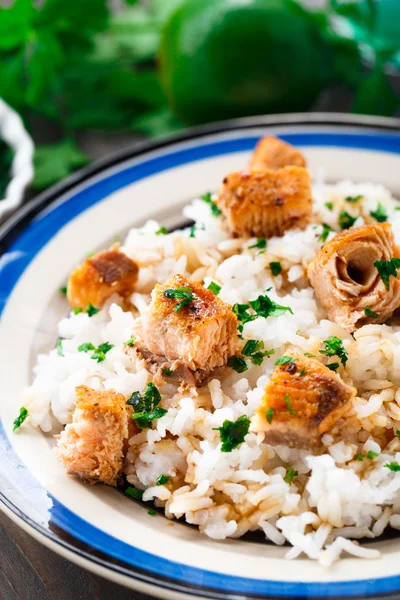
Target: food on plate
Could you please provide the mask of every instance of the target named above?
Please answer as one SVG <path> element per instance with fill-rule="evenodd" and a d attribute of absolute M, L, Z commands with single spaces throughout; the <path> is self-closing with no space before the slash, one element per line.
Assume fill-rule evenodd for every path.
<path fill-rule="evenodd" d="M 286 166 L 291 166 L 306 167 L 306 161 L 302 153 L 293 146 L 285 141 L 273 136 L 265 136 L 259 140 L 250 161 L 249 170 L 263 170 L 267 169 L 276 170 L 280 169 Z"/>
<path fill-rule="evenodd" d="M 343 553 L 373 559 L 380 553 L 362 543 L 362 538 L 378 538 L 387 527 L 400 528 L 400 330 L 395 320 L 399 293 L 400 212 L 396 200 L 380 185 L 345 181 L 334 184 L 314 183 L 311 191 L 309 171 L 297 165 L 277 169 L 228 174 L 219 198 L 208 191 L 184 208 L 184 215 L 194 223 L 170 233 L 156 220 L 130 230 L 122 244 L 86 260 L 70 277 L 67 293 L 73 308 L 58 324 L 58 341 L 50 352 L 38 356 L 32 383 L 26 390 L 13 426 L 18 436 L 30 425 L 59 434 L 56 451 L 67 472 L 87 481 L 117 485 L 129 496 L 153 503 L 169 518 L 183 519 L 213 539 L 239 538 L 249 531 L 261 530 L 272 544 L 289 543 L 288 559 L 303 554 L 327 567 Z"/>
<path fill-rule="evenodd" d="M 103 391 L 95 390 L 83 385 L 76 387 L 76 406 L 72 416 L 72 422 L 66 426 L 58 438 L 57 449 L 57 455 L 69 474 L 75 475 L 91 483 L 101 482 L 106 484 L 115 486 L 123 466 L 123 449 L 124 441 L 128 435 L 128 415 L 124 396 L 111 390 Z"/>
<path fill-rule="evenodd" d="M 128 257 L 117 246 L 90 256 L 80 265 L 73 270 L 68 279 L 67 292 L 68 299 L 72 307 L 84 309 L 89 305 L 101 307 L 108 298 L 115 293 L 125 297 L 133 292 L 138 276 L 139 269 L 135 262 Z"/>
<path fill-rule="evenodd" d="M 400 266 L 400 251 L 395 242 L 391 224 L 375 222 L 370 224 L 344 230 L 323 246 L 308 266 L 308 276 L 318 299 L 331 320 L 351 331 L 364 324 L 386 322 L 400 305 L 400 277 L 396 271 Z"/>
<path fill-rule="evenodd" d="M 174 372 L 179 371 L 183 367 L 195 376 L 197 371 L 202 375 L 225 365 L 230 357 L 234 354 L 238 344 L 237 331 L 238 320 L 231 306 L 222 301 L 210 290 L 198 283 L 180 275 L 176 275 L 162 285 L 156 285 L 153 291 L 148 313 L 142 318 L 141 329 L 143 343 L 137 346 L 147 356 L 153 356 L 153 361 Z"/>
<path fill-rule="evenodd" d="M 308 448 L 320 445 L 322 434 L 331 429 L 338 419 L 344 415 L 349 409 L 357 391 L 354 387 L 346 385 L 335 373 L 317 359 L 292 353 L 280 357 L 276 362 L 276 367 L 265 389 L 265 393 L 258 408 L 253 426 L 254 431 L 265 431 L 265 440 L 273 445 L 282 444 L 295 448 Z"/>
<path fill-rule="evenodd" d="M 310 179 L 309 173 L 305 168 L 291 166 L 276 170 L 269 170 L 231 173 L 225 177 L 217 202 L 218 208 L 222 211 L 229 230 L 234 236 L 253 237 L 264 237 L 281 236 L 286 230 L 297 227 L 303 230 L 310 221 L 312 206 Z"/>

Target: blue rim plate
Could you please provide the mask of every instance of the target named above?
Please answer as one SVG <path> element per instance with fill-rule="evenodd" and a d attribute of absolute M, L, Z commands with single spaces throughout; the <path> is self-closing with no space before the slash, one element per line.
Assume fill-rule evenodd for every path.
<path fill-rule="evenodd" d="M 279 135 L 304 150 L 314 177 L 323 169 L 327 180 L 348 179 L 381 183 L 400 193 L 400 128 L 397 120 L 314 114 L 248 118 L 204 127 L 171 139 L 134 147 L 84 169 L 27 204 L 0 229 L 0 361 L 2 373 L 0 384 L 0 507 L 30 534 L 69 559 L 104 576 L 144 592 L 167 598 L 298 598 L 395 597 L 400 589 L 400 541 L 395 537 L 373 542 L 382 552 L 382 559 L 366 562 L 348 557 L 328 572 L 305 558 L 288 564 L 283 558 L 285 550 L 265 543 L 236 540 L 221 542 L 207 540 L 195 530 L 179 523 L 172 525 L 162 516 L 148 517 L 146 509 L 111 489 L 91 488 L 64 475 L 51 450 L 51 438 L 37 431 L 11 434 L 12 421 L 20 406 L 22 389 L 30 382 L 32 365 L 38 351 L 56 340 L 55 323 L 66 310 L 56 293 L 74 264 L 90 250 L 108 242 L 116 232 L 154 217 L 171 227 L 181 224 L 180 209 L 186 201 L 207 189 L 216 189 L 226 172 L 244 167 L 257 138 L 266 133 Z"/>

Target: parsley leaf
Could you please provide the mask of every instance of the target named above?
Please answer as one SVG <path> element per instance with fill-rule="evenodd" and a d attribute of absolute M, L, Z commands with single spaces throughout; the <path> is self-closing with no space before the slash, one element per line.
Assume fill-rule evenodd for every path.
<path fill-rule="evenodd" d="M 261 249 L 266 249 L 267 245 L 267 242 L 265 238 L 257 238 L 256 243 L 247 247 L 250 249 L 258 248 Z"/>
<path fill-rule="evenodd" d="M 248 370 L 248 368 L 246 362 L 243 358 L 240 357 L 235 355 L 235 356 L 230 357 L 227 362 L 227 365 L 237 372 L 242 373 Z"/>
<path fill-rule="evenodd" d="M 76 315 L 82 313 L 83 311 L 84 310 L 80 307 L 74 307 L 73 309 L 73 313 Z"/>
<path fill-rule="evenodd" d="M 151 382 L 149 382 L 142 394 L 137 391 L 133 393 L 126 403 L 134 408 L 134 412 L 130 417 L 135 420 L 140 428 L 150 428 L 153 420 L 160 418 L 166 414 L 167 410 L 158 406 L 161 400 L 161 396 L 156 386 Z"/>
<path fill-rule="evenodd" d="M 268 423 L 271 424 L 273 419 L 273 417 L 275 410 L 274 408 L 271 408 L 266 411 L 265 415 Z"/>
<path fill-rule="evenodd" d="M 251 340 L 248 340 L 243 348 L 242 353 L 244 356 L 251 356 L 256 350 L 265 348 L 264 347 L 264 343 L 261 341 L 255 340 L 249 339 Z"/>
<path fill-rule="evenodd" d="M 216 203 L 212 201 L 212 196 L 210 192 L 208 192 L 201 196 L 201 199 L 210 206 L 210 208 L 212 215 L 216 217 L 221 216 L 222 212 L 218 207 Z"/>
<path fill-rule="evenodd" d="M 397 461 L 393 461 L 393 462 L 385 464 L 384 466 L 394 472 L 399 472 L 400 470 L 400 466 L 398 462 Z"/>
<path fill-rule="evenodd" d="M 299 371 L 299 376 L 304 376 L 306 373 L 307 372 L 305 368 L 302 368 L 300 372 Z"/>
<path fill-rule="evenodd" d="M 165 475 L 160 475 L 157 480 L 156 482 L 156 486 L 159 486 L 167 484 L 169 480 L 169 477 Z"/>
<path fill-rule="evenodd" d="M 298 475 L 298 471 L 294 470 L 292 467 L 288 467 L 286 474 L 284 478 L 284 481 L 290 485 L 291 485 L 293 478 Z"/>
<path fill-rule="evenodd" d="M 382 280 L 384 284 L 386 289 L 389 290 L 390 286 L 389 282 L 390 276 L 397 277 L 397 269 L 400 268 L 400 258 L 393 258 L 390 260 L 378 260 L 373 263 L 376 268 L 377 268 L 379 275 Z"/>
<path fill-rule="evenodd" d="M 352 227 L 356 221 L 358 217 L 354 217 L 345 211 L 341 211 L 339 215 L 338 222 L 339 227 L 343 230 Z"/>
<path fill-rule="evenodd" d="M 172 375 L 172 370 L 169 368 L 164 367 L 160 369 L 162 370 L 161 371 L 163 375 L 168 377 Z"/>
<path fill-rule="evenodd" d="M 289 412 L 291 414 L 294 416 L 297 416 L 297 413 L 293 408 L 291 404 L 291 402 L 289 394 L 285 394 L 285 402 Z"/>
<path fill-rule="evenodd" d="M 124 344 L 124 345 L 129 347 L 133 347 L 136 339 L 136 337 L 132 335 Z"/>
<path fill-rule="evenodd" d="M 153 509 L 149 509 L 151 510 L 148 510 L 148 515 L 153 516 L 157 515 L 157 511 Z"/>
<path fill-rule="evenodd" d="M 222 427 L 213 429 L 220 431 L 220 438 L 222 443 L 221 452 L 230 452 L 241 444 L 248 433 L 250 425 L 250 420 L 247 416 L 243 415 L 234 422 L 227 420 L 224 421 Z"/>
<path fill-rule="evenodd" d="M 85 165 L 89 162 L 89 158 L 76 144 L 72 138 L 67 138 L 56 144 L 37 146 L 35 152 L 34 157 L 35 173 L 33 187 L 40 189 L 47 187 L 66 177 L 72 171 Z"/>
<path fill-rule="evenodd" d="M 215 296 L 219 296 L 218 295 L 221 290 L 223 288 L 216 283 L 212 281 L 211 281 L 207 289 L 208 289 L 213 292 Z"/>
<path fill-rule="evenodd" d="M 67 295 L 67 287 L 65 286 L 60 288 L 59 289 L 60 293 L 65 296 Z"/>
<path fill-rule="evenodd" d="M 277 359 L 275 363 L 275 365 L 287 365 L 296 362 L 298 359 L 294 357 L 283 355 Z"/>
<path fill-rule="evenodd" d="M 328 208 L 328 210 L 332 211 L 334 206 L 333 202 L 326 202 L 325 205 L 326 208 Z"/>
<path fill-rule="evenodd" d="M 318 239 L 320 242 L 325 243 L 329 234 L 332 230 L 332 228 L 328 225 L 325 223 L 323 223 L 322 226 L 322 232 Z"/>
<path fill-rule="evenodd" d="M 196 225 L 194 224 L 193 224 L 190 229 L 190 232 L 189 237 L 191 238 L 195 238 Z"/>
<path fill-rule="evenodd" d="M 345 197 L 345 201 L 349 202 L 350 203 L 355 203 L 359 201 L 359 200 L 363 198 L 363 195 L 357 195 L 355 196 L 349 196 Z"/>
<path fill-rule="evenodd" d="M 134 499 L 139 500 L 141 500 L 144 492 L 143 490 L 140 490 L 132 486 L 129 486 L 124 490 L 125 494 L 126 494 Z"/>
<path fill-rule="evenodd" d="M 348 359 L 348 353 L 343 346 L 342 340 L 335 336 L 331 336 L 326 340 L 324 340 L 325 349 L 320 351 L 320 353 L 329 357 L 337 355 L 341 362 L 345 367 Z"/>
<path fill-rule="evenodd" d="M 91 317 L 97 313 L 101 310 L 90 303 L 88 303 L 87 307 L 86 305 L 85 312 L 89 315 L 87 316 Z"/>
<path fill-rule="evenodd" d="M 386 210 L 380 202 L 378 202 L 378 205 L 375 211 L 370 211 L 370 215 L 377 221 L 379 222 L 383 222 L 387 221 L 388 217 Z"/>
<path fill-rule="evenodd" d="M 108 343 L 110 342 L 106 342 L 102 344 L 101 344 L 96 348 L 91 357 L 91 359 L 96 360 L 98 361 L 96 362 L 103 362 L 105 359 L 107 352 L 112 349 L 115 345 Z"/>
<path fill-rule="evenodd" d="M 367 317 L 374 318 L 379 317 L 379 313 L 377 313 L 372 310 L 367 306 L 364 310 L 364 312 Z"/>
<path fill-rule="evenodd" d="M 57 355 L 62 357 L 63 356 L 64 356 L 62 343 L 63 341 L 60 337 L 57 342 Z"/>
<path fill-rule="evenodd" d="M 158 407 L 153 410 L 148 412 L 132 413 L 131 418 L 137 422 L 138 426 L 142 429 L 146 428 L 150 428 L 152 424 L 152 421 L 163 417 L 168 411 L 160 407 Z"/>
<path fill-rule="evenodd" d="M 335 362 L 334 363 L 330 363 L 326 365 L 327 368 L 335 372 L 338 368 L 339 370 L 340 364 L 336 362 Z"/>
<path fill-rule="evenodd" d="M 278 276 L 282 271 L 282 267 L 280 262 L 270 262 L 269 265 L 270 268 L 272 273 L 274 276 Z"/>
<path fill-rule="evenodd" d="M 95 346 L 93 344 L 89 343 L 84 343 L 79 346 L 78 347 L 78 352 L 87 352 L 93 350 L 95 350 Z"/>
<path fill-rule="evenodd" d="M 380 454 L 374 451 L 370 450 L 369 452 L 368 450 L 367 457 L 368 459 L 372 460 L 378 457 L 379 455 Z"/>
<path fill-rule="evenodd" d="M 14 431 L 20 427 L 27 417 L 28 415 L 28 411 L 25 407 L 21 407 L 20 409 L 19 416 L 14 420 L 13 425 L 13 431 Z"/>
<path fill-rule="evenodd" d="M 191 288 L 180 286 L 182 287 L 172 288 L 163 291 L 163 295 L 169 299 L 176 299 L 181 300 L 174 308 L 174 312 L 179 312 L 183 307 L 188 305 L 194 302 L 195 298 Z"/>
<path fill-rule="evenodd" d="M 266 295 L 260 295 L 256 300 L 248 302 L 256 313 L 257 317 L 276 317 L 280 316 L 286 312 L 294 313 L 291 308 L 286 306 L 282 306 L 278 304 L 273 301 Z"/>
<path fill-rule="evenodd" d="M 154 233 L 157 235 L 167 235 L 168 233 L 168 229 L 167 231 L 166 227 L 162 226 Z"/>

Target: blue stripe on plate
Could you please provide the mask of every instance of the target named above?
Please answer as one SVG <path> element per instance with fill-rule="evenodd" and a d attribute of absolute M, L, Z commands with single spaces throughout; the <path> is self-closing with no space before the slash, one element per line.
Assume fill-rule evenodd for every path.
<path fill-rule="evenodd" d="M 96 528 L 73 513 L 54 497 L 51 512 L 51 521 L 81 541 L 115 558 L 150 572 L 179 582 L 234 592 L 277 596 L 341 597 L 393 592 L 400 589 L 400 576 L 370 580 L 318 583 L 257 580 L 221 574 L 183 565 L 148 553 L 133 547 Z M 254 147 L 257 136 L 249 136 L 236 139 L 227 139 L 201 145 L 201 140 L 197 146 L 177 150 L 127 166 L 121 165 L 121 170 L 104 176 L 101 180 L 87 183 L 87 187 L 75 193 L 70 193 L 63 202 L 47 209 L 32 221 L 0 260 L 0 315 L 14 286 L 33 258 L 63 226 L 82 212 L 117 190 L 136 181 L 168 169 L 198 160 L 224 154 L 249 150 Z M 400 153 L 400 135 L 377 132 L 360 133 L 293 133 L 281 136 L 289 142 L 301 146 L 328 146 L 354 148 Z M 13 450 L 3 429 L 0 425 L 0 438 L 8 448 L 8 452 Z M 27 477 L 26 469 L 20 462 L 19 477 Z"/>

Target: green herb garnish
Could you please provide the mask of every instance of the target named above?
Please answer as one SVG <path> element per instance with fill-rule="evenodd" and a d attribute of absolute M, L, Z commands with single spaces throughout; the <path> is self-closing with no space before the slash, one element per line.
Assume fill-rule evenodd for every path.
<path fill-rule="evenodd" d="M 90 358 L 98 362 L 102 362 L 105 360 L 107 352 L 113 348 L 114 346 L 108 342 L 104 342 L 106 343 L 100 344 L 97 348 L 91 343 L 84 343 L 79 346 L 78 349 L 79 352 L 85 352 L 94 351 Z"/>
<path fill-rule="evenodd" d="M 136 488 L 132 486 L 129 486 L 124 490 L 127 495 L 137 500 L 141 500 L 143 495 L 144 491 Z"/>
<path fill-rule="evenodd" d="M 163 417 L 168 411 L 160 407 L 158 407 L 153 410 L 148 412 L 133 413 L 131 416 L 132 419 L 136 421 L 138 425 L 141 429 L 150 428 L 152 424 L 152 421 Z"/>
<path fill-rule="evenodd" d="M 63 340 L 60 337 L 57 342 L 57 355 L 62 357 L 63 355 L 64 357 L 62 342 L 63 344 Z"/>
<path fill-rule="evenodd" d="M 257 317 L 277 317 L 282 315 L 286 312 L 294 313 L 291 308 L 286 306 L 282 306 L 272 301 L 269 297 L 265 295 L 260 295 L 256 300 L 248 302 L 255 312 Z"/>
<path fill-rule="evenodd" d="M 368 459 L 372 460 L 378 457 L 379 455 L 380 454 L 374 451 L 370 450 L 369 452 L 368 450 L 367 457 Z"/>
<path fill-rule="evenodd" d="M 269 265 L 270 268 L 272 273 L 274 276 L 278 276 L 282 271 L 282 267 L 280 262 L 270 262 Z"/>
<path fill-rule="evenodd" d="M 68 287 L 64 286 L 60 288 L 59 287 L 59 291 L 62 295 L 66 296 L 67 294 L 67 288 Z"/>
<path fill-rule="evenodd" d="M 329 357 L 334 356 L 338 356 L 344 366 L 346 365 L 348 358 L 348 352 L 344 349 L 342 341 L 338 337 L 334 336 L 330 336 L 327 340 L 324 340 L 325 349 L 320 351 L 320 353 Z"/>
<path fill-rule="evenodd" d="M 345 211 L 341 211 L 339 215 L 338 222 L 339 227 L 343 230 L 347 229 L 353 226 L 356 221 L 358 217 L 354 217 Z"/>
<path fill-rule="evenodd" d="M 336 362 L 332 363 L 330 363 L 325 366 L 332 371 L 336 372 L 336 370 L 338 370 L 340 366 L 340 364 Z"/>
<path fill-rule="evenodd" d="M 299 376 L 304 376 L 306 373 L 306 369 L 304 368 L 303 367 L 299 373 Z"/>
<path fill-rule="evenodd" d="M 290 485 L 291 485 L 293 478 L 298 475 L 298 471 L 294 470 L 292 467 L 288 467 L 286 474 L 284 478 L 284 481 Z"/>
<path fill-rule="evenodd" d="M 346 201 L 350 203 L 355 203 L 359 201 L 359 200 L 363 198 L 363 195 L 358 195 L 356 196 L 349 196 L 345 197 L 345 201 Z"/>
<path fill-rule="evenodd" d="M 168 377 L 172 375 L 172 370 L 170 368 L 164 367 L 162 368 L 161 369 L 163 375 Z"/>
<path fill-rule="evenodd" d="M 156 386 L 151 382 L 149 382 L 142 394 L 136 390 L 127 401 L 127 404 L 133 407 L 134 412 L 131 416 L 132 419 L 136 421 L 139 427 L 143 429 L 152 427 L 152 421 L 160 418 L 166 414 L 167 410 L 163 409 L 158 406 L 161 400 L 161 396 Z"/>
<path fill-rule="evenodd" d="M 165 226 L 161 226 L 155 233 L 157 235 L 167 235 L 168 233 L 168 231 Z"/>
<path fill-rule="evenodd" d="M 90 351 L 95 350 L 95 346 L 93 344 L 89 343 L 84 343 L 79 346 L 78 347 L 78 351 L 81 352 L 86 352 Z"/>
<path fill-rule="evenodd" d="M 215 296 L 219 296 L 218 295 L 221 290 L 223 288 L 216 283 L 212 281 L 211 281 L 207 289 L 208 289 L 213 292 Z"/>
<path fill-rule="evenodd" d="M 153 516 L 157 515 L 157 511 L 153 510 L 155 509 L 152 509 L 148 510 L 148 515 Z"/>
<path fill-rule="evenodd" d="M 254 340 L 250 339 L 249 341 L 248 339 L 241 353 L 245 356 L 250 356 L 257 350 L 264 347 L 264 345 L 262 341 Z"/>
<path fill-rule="evenodd" d="M 363 461 L 365 457 L 365 455 L 363 454 L 356 454 L 355 457 L 358 461 Z"/>
<path fill-rule="evenodd" d="M 157 478 L 156 485 L 157 486 L 159 486 L 167 484 L 169 480 L 169 477 L 165 475 L 161 475 Z"/>
<path fill-rule="evenodd" d="M 325 205 L 325 207 L 329 209 L 331 211 L 332 211 L 334 206 L 333 202 L 326 202 Z"/>
<path fill-rule="evenodd" d="M 124 344 L 124 345 L 129 347 L 133 347 L 136 339 L 136 337 L 132 335 Z"/>
<path fill-rule="evenodd" d="M 221 216 L 222 212 L 218 207 L 216 203 L 212 201 L 212 196 L 210 192 L 208 192 L 201 196 L 201 199 L 210 206 L 210 208 L 212 215 L 216 217 Z"/>
<path fill-rule="evenodd" d="M 284 355 L 283 355 L 277 359 L 275 363 L 275 365 L 287 365 L 295 362 L 298 360 L 297 358 Z"/>
<path fill-rule="evenodd" d="M 399 472 L 400 470 L 400 466 L 398 462 L 397 461 L 393 461 L 393 462 L 385 464 L 384 466 L 394 472 Z"/>
<path fill-rule="evenodd" d="M 307 352 L 304 352 L 304 356 L 311 358 L 315 358 L 315 355 L 311 353 Z"/>
<path fill-rule="evenodd" d="M 395 435 L 396 433 L 396 436 L 400 438 L 400 430 L 396 430 Z"/>
<path fill-rule="evenodd" d="M 249 430 L 250 424 L 250 420 L 247 416 L 243 415 L 234 422 L 227 420 L 224 421 L 222 427 L 212 429 L 220 431 L 220 438 L 222 443 L 221 452 L 230 452 L 242 443 Z"/>
<path fill-rule="evenodd" d="M 256 340 L 248 340 L 243 348 L 242 353 L 244 356 L 248 356 L 253 364 L 258 366 L 262 364 L 263 360 L 266 356 L 271 356 L 275 352 L 273 349 L 271 350 L 264 351 L 264 342 Z"/>
<path fill-rule="evenodd" d="M 386 211 L 383 205 L 379 202 L 378 201 L 378 205 L 375 211 L 370 211 L 370 215 L 377 221 L 380 222 L 384 222 L 388 220 L 388 216 Z"/>
<path fill-rule="evenodd" d="M 269 408 L 265 413 L 266 418 L 268 423 L 271 424 L 273 419 L 273 417 L 275 410 L 274 408 Z"/>
<path fill-rule="evenodd" d="M 13 431 L 14 431 L 20 427 L 27 417 L 28 415 L 28 411 L 25 407 L 21 407 L 20 409 L 19 416 L 14 420 L 13 425 Z"/>
<path fill-rule="evenodd" d="M 170 299 L 177 299 L 181 301 L 174 307 L 174 312 L 179 312 L 183 307 L 188 305 L 194 302 L 195 298 L 192 291 L 191 287 L 186 287 L 180 286 L 182 287 L 172 288 L 163 291 L 164 296 Z"/>
<path fill-rule="evenodd" d="M 266 249 L 267 245 L 267 240 L 264 238 L 257 238 L 256 243 L 247 247 L 250 249 L 256 249 L 254 248 L 262 249 Z"/>
<path fill-rule="evenodd" d="M 297 413 L 293 408 L 291 404 L 291 402 L 289 394 L 285 394 L 285 402 L 289 412 L 291 414 L 294 416 L 297 416 Z"/>
<path fill-rule="evenodd" d="M 195 238 L 196 225 L 194 224 L 193 224 L 190 229 L 190 232 L 189 237 L 191 238 Z"/>
<path fill-rule="evenodd" d="M 90 303 L 89 302 L 87 306 L 86 306 L 85 310 L 89 317 L 91 317 L 97 313 L 98 313 L 100 309 Z"/>
<path fill-rule="evenodd" d="M 322 232 L 319 237 L 318 240 L 323 243 L 325 243 L 329 234 L 332 230 L 332 228 L 328 225 L 325 223 L 323 223 L 322 226 Z"/>
<path fill-rule="evenodd" d="M 227 365 L 237 372 L 242 373 L 248 370 L 248 368 L 246 362 L 243 358 L 240 357 L 235 355 L 235 356 L 230 357 L 227 362 Z"/>
<path fill-rule="evenodd" d="M 73 309 L 73 313 L 76 315 L 82 313 L 83 311 L 84 310 L 80 307 L 74 307 Z"/>
<path fill-rule="evenodd" d="M 377 268 L 379 275 L 382 280 L 384 284 L 386 289 L 389 290 L 390 286 L 389 282 L 390 276 L 397 277 L 397 269 L 400 268 L 400 258 L 393 258 L 389 260 L 378 260 L 373 263 L 376 268 Z"/>
<path fill-rule="evenodd" d="M 379 317 L 379 313 L 377 313 L 373 311 L 367 306 L 364 310 L 364 312 L 367 317 L 374 318 Z"/>

